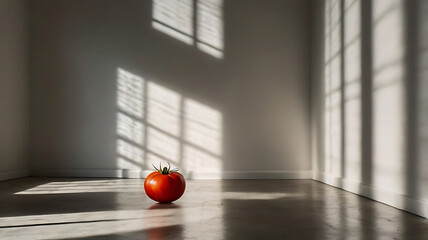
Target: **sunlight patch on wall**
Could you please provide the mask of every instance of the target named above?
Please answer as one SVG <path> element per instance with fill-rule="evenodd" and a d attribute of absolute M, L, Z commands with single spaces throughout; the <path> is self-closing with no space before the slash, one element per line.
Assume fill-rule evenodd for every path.
<path fill-rule="evenodd" d="M 143 118 L 143 98 L 144 86 L 143 79 L 138 76 L 125 71 L 119 68 L 118 73 L 118 78 L 117 85 L 118 83 L 117 99 L 117 103 L 119 110 L 136 117 Z"/>
<path fill-rule="evenodd" d="M 185 121 L 185 140 L 190 143 L 194 145 L 202 148 L 213 154 L 220 155 L 222 154 L 222 116 L 218 111 L 192 100 L 186 99 L 184 107 Z"/>
<path fill-rule="evenodd" d="M 176 39 L 184 42 L 191 45 L 193 42 L 192 35 L 193 37 L 193 0 L 153 0 L 153 19 L 152 26 L 156 29 Z"/>
<path fill-rule="evenodd" d="M 147 120 L 149 124 L 159 129 L 175 136 L 178 136 L 180 132 L 180 106 L 181 96 L 175 92 L 168 89 L 152 82 L 148 82 L 148 107 Z"/>
<path fill-rule="evenodd" d="M 140 169 L 143 163 L 144 159 L 144 151 L 139 147 L 120 139 L 117 139 L 117 153 L 122 157 L 118 157 L 118 167 L 124 169 L 129 169 L 130 167 L 134 168 L 135 165 L 138 169 Z"/>
<path fill-rule="evenodd" d="M 181 96 L 177 93 L 156 83 L 150 82 L 148 84 L 147 109 L 148 137 L 147 148 L 150 153 L 147 160 L 148 166 L 154 165 L 159 167 L 159 163 L 167 161 L 174 165 L 172 167 L 178 167 L 180 155 L 179 137 L 181 133 L 181 121 L 180 116 L 181 100 Z"/>
<path fill-rule="evenodd" d="M 117 135 L 118 135 L 137 144 L 142 145 L 143 145 L 144 135 L 144 127 L 141 121 L 136 120 L 118 111 L 117 116 Z"/>
<path fill-rule="evenodd" d="M 148 151 L 146 157 L 146 162 L 148 163 L 147 165 L 149 170 L 153 170 L 152 165 L 152 164 L 158 168 L 161 167 L 168 167 L 170 166 L 166 163 L 168 162 L 170 163 L 171 169 L 176 168 L 177 168 L 184 171 L 180 171 L 182 174 L 186 169 L 182 167 L 181 163 L 178 162 L 178 160 L 172 160 L 167 157 L 165 157 L 166 154 L 161 155 Z"/>
<path fill-rule="evenodd" d="M 344 54 L 344 109 L 345 118 L 344 135 L 344 150 L 345 176 L 349 179 L 357 182 L 361 182 L 361 133 L 362 129 L 361 124 L 361 43 L 361 5 L 360 0 L 346 0 L 344 3 Z"/>
<path fill-rule="evenodd" d="M 404 192 L 405 165 L 404 167 L 405 149 L 405 118 L 406 114 L 405 109 L 404 63 L 405 52 L 404 31 L 403 1 L 399 0 L 379 0 L 373 2 L 373 134 L 374 138 L 373 145 L 373 180 L 375 186 L 391 186 L 390 189 L 399 189 Z"/>
<path fill-rule="evenodd" d="M 216 110 L 190 99 L 186 99 L 184 103 L 184 115 L 185 125 L 184 140 L 189 144 L 184 147 L 184 161 L 187 169 L 203 169 L 207 170 L 212 169 L 218 169 L 221 167 L 219 158 L 222 154 L 222 115 Z"/>
<path fill-rule="evenodd" d="M 196 148 L 190 145 L 186 145 L 184 149 L 184 155 L 183 153 L 185 168 L 190 171 L 195 170 L 201 170 L 205 172 L 219 172 L 215 170 L 217 169 L 221 169 L 221 164 L 219 158 L 216 156 L 208 153 L 204 150 L 202 149 Z"/>
<path fill-rule="evenodd" d="M 148 143 L 147 147 L 149 151 L 157 155 L 170 162 L 177 163 L 179 162 L 179 140 L 174 137 L 157 130 L 149 127 L 148 130 Z M 156 165 L 160 165 L 156 162 L 151 162 Z"/>
<path fill-rule="evenodd" d="M 200 50 L 218 58 L 223 58 L 223 15 L 222 17 L 223 1 L 221 0 L 197 0 L 197 46 Z"/>
<path fill-rule="evenodd" d="M 157 30 L 174 38 L 187 44 L 192 45 L 193 43 L 193 38 L 187 35 L 177 31 L 172 28 L 168 26 L 166 26 L 157 22 L 153 21 L 152 23 L 152 27 Z"/>
<path fill-rule="evenodd" d="M 197 42 L 197 47 L 202 51 L 214 57 L 219 58 L 223 58 L 223 52 L 207 44 L 201 42 Z"/>
<path fill-rule="evenodd" d="M 153 0 L 152 16 L 153 15 L 152 27 L 157 30 L 166 34 L 178 40 L 197 47 L 200 50 L 216 58 L 223 58 L 224 41 L 223 32 L 223 0 Z"/>
<path fill-rule="evenodd" d="M 143 167 L 144 161 L 144 152 L 141 147 L 144 143 L 144 126 L 141 120 L 144 116 L 144 80 L 140 77 L 122 69 L 118 69 L 117 74 L 117 103 L 118 111 L 116 117 L 116 133 L 119 138 L 116 141 L 116 151 L 118 155 L 116 162 L 117 167 L 120 169 L 130 169 L 139 170 Z"/>
<path fill-rule="evenodd" d="M 161 162 L 163 166 L 167 166 L 166 162 L 170 162 L 172 168 L 177 167 L 185 172 L 198 170 L 220 173 L 222 165 L 221 161 L 222 149 L 222 114 L 218 111 L 194 100 L 183 96 L 172 90 L 151 81 L 145 81 L 140 77 L 122 69 L 118 69 L 118 96 L 117 100 L 118 110 L 116 119 L 117 123 L 116 130 L 117 138 L 117 168 L 124 170 L 139 170 L 152 169 L 152 164 L 158 167 Z"/>
<path fill-rule="evenodd" d="M 341 176 L 341 153 L 342 149 L 341 138 L 341 93 L 341 53 L 340 55 L 341 46 L 340 23 L 341 25 L 340 10 L 340 0 L 326 0 L 325 5 L 325 64 L 324 71 L 325 75 L 324 82 L 325 113 L 324 111 L 325 123 L 325 171 L 335 176 Z"/>

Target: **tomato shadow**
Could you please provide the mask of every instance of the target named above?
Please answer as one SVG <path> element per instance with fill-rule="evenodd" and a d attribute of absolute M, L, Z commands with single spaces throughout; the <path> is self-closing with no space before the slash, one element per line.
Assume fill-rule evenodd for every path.
<path fill-rule="evenodd" d="M 177 209 L 181 208 L 181 206 L 177 204 L 173 203 L 157 203 L 155 204 L 154 204 L 147 209 L 148 210 L 167 209 Z"/>
<path fill-rule="evenodd" d="M 92 240 L 103 239 L 145 239 L 152 240 L 175 239 L 183 239 L 183 233 L 184 227 L 181 225 L 174 225 L 170 226 L 160 227 L 146 229 L 141 231 L 134 231 L 125 233 L 117 234 L 110 234 L 94 236 L 87 237 L 71 238 L 62 238 L 62 240 L 79 240 L 88 239 Z"/>

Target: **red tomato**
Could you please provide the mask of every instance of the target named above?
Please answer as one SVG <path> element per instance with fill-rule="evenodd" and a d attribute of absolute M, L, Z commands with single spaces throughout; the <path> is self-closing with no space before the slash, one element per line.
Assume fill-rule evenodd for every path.
<path fill-rule="evenodd" d="M 144 186 L 146 193 L 152 200 L 157 201 L 161 203 L 169 203 L 174 201 L 180 198 L 183 194 L 185 190 L 186 183 L 184 177 L 180 173 L 176 172 L 168 172 L 164 175 L 162 172 L 154 171 L 148 175 L 144 182 Z"/>

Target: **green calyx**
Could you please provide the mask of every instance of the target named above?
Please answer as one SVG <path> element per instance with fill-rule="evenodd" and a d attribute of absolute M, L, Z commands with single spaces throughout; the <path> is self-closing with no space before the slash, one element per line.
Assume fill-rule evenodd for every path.
<path fill-rule="evenodd" d="M 152 167 L 153 166 L 155 170 L 164 175 L 168 175 L 170 173 L 178 172 L 178 169 L 177 168 L 171 169 L 171 166 L 169 162 L 167 162 L 167 163 L 169 167 L 163 167 L 162 169 L 161 162 L 159 168 L 156 168 L 152 163 Z"/>

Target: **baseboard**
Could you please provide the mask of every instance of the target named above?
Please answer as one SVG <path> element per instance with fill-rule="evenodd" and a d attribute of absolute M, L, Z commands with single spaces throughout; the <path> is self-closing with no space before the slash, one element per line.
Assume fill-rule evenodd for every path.
<path fill-rule="evenodd" d="M 183 175 L 188 179 L 311 179 L 311 171 L 232 171 L 212 172 L 190 171 L 182 171 Z M 152 170 L 133 170 L 111 169 L 47 169 L 45 170 L 35 170 L 31 172 L 31 176 L 58 177 L 84 177 L 117 178 L 145 178 Z"/>
<path fill-rule="evenodd" d="M 0 173 L 0 181 L 8 180 L 18 178 L 29 176 L 29 170 L 27 169 L 16 169 L 18 170 L 2 171 Z"/>
<path fill-rule="evenodd" d="M 371 199 L 391 206 L 423 217 L 428 218 L 428 201 L 425 199 L 417 199 L 398 193 L 392 192 L 388 190 L 382 189 L 375 187 L 356 182 L 341 178 L 328 175 L 321 173 L 312 173 L 312 179 L 354 193 Z"/>
<path fill-rule="evenodd" d="M 241 171 L 225 171 L 221 173 L 221 179 L 310 179 L 311 177 L 311 171 Z"/>

